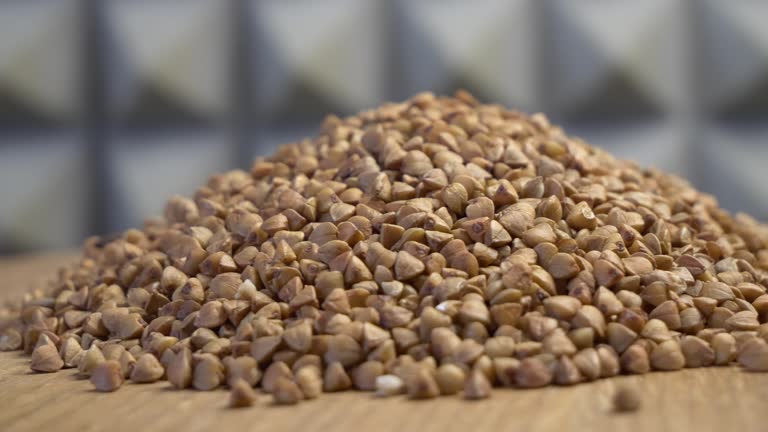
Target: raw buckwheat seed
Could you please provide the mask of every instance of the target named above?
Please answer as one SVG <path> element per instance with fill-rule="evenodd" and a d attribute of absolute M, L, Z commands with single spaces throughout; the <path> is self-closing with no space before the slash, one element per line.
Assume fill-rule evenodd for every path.
<path fill-rule="evenodd" d="M 257 387 L 278 404 L 297 404 L 330 392 L 354 389 L 421 399 L 449 395 L 479 400 L 490 396 L 494 387 L 534 388 L 550 385 L 571 385 L 617 375 L 736 363 L 751 371 L 768 371 L 768 229 L 745 214 L 729 215 L 714 200 L 675 176 L 640 168 L 567 135 L 540 114 L 529 116 L 494 105 L 483 105 L 461 90 L 452 98 L 423 93 L 403 103 L 391 103 L 349 118 L 327 117 L 317 137 L 284 146 L 271 158 L 255 160 L 250 170 L 216 175 L 191 198 L 175 197 L 168 202 L 162 219 L 114 237 L 88 239 L 80 263 L 61 271 L 47 291 L 30 293 L 18 304 L 0 309 L 0 350 L 25 350 L 36 373 L 76 367 L 100 392 L 118 391 L 124 380 L 144 384 L 167 379 L 174 388 L 208 390 L 229 386 L 231 407 L 247 407 L 257 401 Z M 623 389 L 616 394 L 616 410 L 636 410 L 640 396 Z"/>
<path fill-rule="evenodd" d="M 614 411 L 621 413 L 624 412 L 632 412 L 638 410 L 641 405 L 641 399 L 640 394 L 636 388 L 624 385 L 618 388 L 614 394 L 613 401 Z"/>

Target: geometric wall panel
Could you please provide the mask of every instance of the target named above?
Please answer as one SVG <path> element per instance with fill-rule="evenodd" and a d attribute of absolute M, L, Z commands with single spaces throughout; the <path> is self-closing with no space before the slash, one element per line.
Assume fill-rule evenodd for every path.
<path fill-rule="evenodd" d="M 0 252 L 70 247 L 81 242 L 86 230 L 86 223 L 89 217 L 87 188 L 88 182 L 84 147 L 78 135 L 73 133 L 56 133 L 48 135 L 1 136 L 0 141 L 4 143 L 0 148 L 0 233 Z"/>
<path fill-rule="evenodd" d="M 395 85 L 398 98 L 404 98 L 423 90 L 452 94 L 458 88 L 468 89 L 482 100 L 503 103 L 520 109 L 529 110 L 538 109 L 535 78 L 536 27 L 533 21 L 533 7 L 536 2 L 531 0 L 487 0 L 468 2 L 456 0 L 447 1 L 439 0 L 413 1 L 397 1 L 397 17 L 400 23 L 399 31 L 391 31 L 392 38 L 397 41 L 396 49 L 401 52 L 400 61 L 402 77 Z"/>
<path fill-rule="evenodd" d="M 567 131 L 619 156 L 686 176 L 695 185 L 718 196 L 725 208 L 768 216 L 765 169 L 768 153 L 768 1 L 746 0 L 474 0 L 0 0 L 0 203 L 0 253 L 78 245 L 84 234 L 140 225 L 145 217 L 161 214 L 166 199 L 175 193 L 190 194 L 214 173 L 237 167 L 248 169 L 254 157 L 272 155 L 279 145 L 317 134 L 323 117 L 330 113 L 343 116 L 426 91 L 452 95 L 459 87 L 471 91 L 480 101 L 499 103 L 525 112 L 543 112 Z"/>
<path fill-rule="evenodd" d="M 229 109 L 230 56 L 231 43 L 229 17 L 231 10 L 228 2 L 219 0 L 137 0 L 127 1 L 111 0 L 106 4 L 108 55 L 108 89 L 111 112 L 116 119 L 126 123 L 151 126 L 172 123 L 205 123 L 222 118 Z"/>
<path fill-rule="evenodd" d="M 564 130 L 570 135 L 577 136 L 589 143 L 613 154 L 618 158 L 636 161 L 640 167 L 647 168 L 653 167 L 685 177 L 693 174 L 688 169 L 696 164 L 695 153 L 690 151 L 690 145 L 684 132 L 673 123 L 653 122 L 648 121 L 622 125 L 612 127 L 608 125 L 590 126 L 565 124 Z"/>
<path fill-rule="evenodd" d="M 245 164 L 243 167 L 250 168 L 252 161 L 257 157 L 270 157 L 282 145 L 293 143 L 317 134 L 319 129 L 316 124 L 308 125 L 299 125 L 283 128 L 272 127 L 260 130 L 253 135 L 248 149 L 241 162 Z"/>
<path fill-rule="evenodd" d="M 204 184 L 212 174 L 219 173 L 232 168 L 233 151 L 229 146 L 228 136 L 214 131 L 175 131 L 147 136 L 135 135 L 114 137 L 108 157 L 108 164 L 112 178 L 111 190 L 109 194 L 110 203 L 107 209 L 110 230 L 123 229 L 134 226 L 141 226 L 145 217 L 158 216 L 162 215 L 165 202 L 171 196 L 177 194 L 191 196 L 198 187 Z"/>
<path fill-rule="evenodd" d="M 381 101 L 387 64 L 381 45 L 381 31 L 391 32 L 392 28 L 386 28 L 380 12 L 383 3 L 373 0 L 329 0 L 320 2 L 309 0 L 290 1 L 258 0 L 249 2 L 252 33 L 253 71 L 251 75 L 254 101 L 258 112 L 272 119 L 316 119 L 329 112 L 348 114 L 375 105 Z"/>
<path fill-rule="evenodd" d="M 655 117 L 674 111 L 683 100 L 685 90 L 682 71 L 684 50 L 682 37 L 684 4 L 681 0 L 652 0 L 640 2 L 625 0 L 607 2 L 596 0 L 553 0 L 546 16 L 548 17 L 545 73 L 548 74 L 549 108 L 570 118 L 590 120 L 612 118 L 618 120 Z"/>
<path fill-rule="evenodd" d="M 700 19 L 696 34 L 701 43 L 697 52 L 697 71 L 699 76 L 702 102 L 709 113 L 719 118 L 734 120 L 748 120 L 754 118 L 765 120 L 768 116 L 768 26 L 765 21 L 768 16 L 768 2 L 740 1 L 723 2 L 708 0 L 703 2 L 696 2 L 698 15 Z"/>
<path fill-rule="evenodd" d="M 14 0 L 0 2 L 0 126 L 11 128 L 18 127 L 42 127 L 58 125 L 76 120 L 80 107 L 80 63 L 81 57 L 80 40 L 80 2 L 76 0 L 42 0 L 34 1 Z"/>
<path fill-rule="evenodd" d="M 716 195 L 722 205 L 734 212 L 740 211 L 749 213 L 761 220 L 768 220 L 768 190 L 765 186 L 768 182 L 768 172 L 765 165 L 768 160 L 768 126 L 762 125 L 757 127 L 709 127 L 702 131 L 697 141 L 696 158 L 697 170 L 695 175 L 697 184 L 704 190 Z"/>

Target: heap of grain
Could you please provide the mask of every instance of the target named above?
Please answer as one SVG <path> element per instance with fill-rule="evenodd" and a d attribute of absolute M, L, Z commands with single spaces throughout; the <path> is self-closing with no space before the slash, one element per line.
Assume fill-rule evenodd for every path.
<path fill-rule="evenodd" d="M 258 386 L 278 403 L 293 403 L 329 392 L 355 388 L 387 396 L 405 393 L 414 399 L 461 393 L 466 398 L 486 398 L 494 385 L 518 388 L 576 384 L 614 375 L 737 363 L 752 371 L 768 370 L 768 264 L 768 230 L 746 215 L 729 216 L 715 201 L 676 177 L 635 166 L 568 136 L 539 114 L 530 117 L 495 105 L 483 105 L 461 91 L 452 99 L 425 94 L 348 118 L 328 117 L 317 137 L 281 147 L 272 158 L 256 160 L 251 169 L 213 176 L 191 199 L 176 197 L 168 201 L 164 219 L 112 238 L 91 238 L 78 265 L 62 271 L 47 292 L 28 295 L 20 306 L 3 311 L 2 349 L 23 349 L 31 355 L 31 369 L 44 373 L 75 366 L 101 391 L 114 391 L 127 379 L 140 384 L 167 379 L 173 387 L 206 390 L 229 386 L 232 406 L 250 406 Z"/>

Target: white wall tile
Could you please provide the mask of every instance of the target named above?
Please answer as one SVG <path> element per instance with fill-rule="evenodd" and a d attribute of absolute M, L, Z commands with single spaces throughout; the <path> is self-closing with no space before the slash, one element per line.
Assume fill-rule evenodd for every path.
<path fill-rule="evenodd" d="M 111 204 L 108 212 L 111 230 L 122 229 L 141 225 L 146 218 L 161 215 L 167 199 L 176 194 L 191 196 L 199 186 L 203 185 L 212 174 L 225 171 L 231 168 L 233 153 L 226 135 L 218 132 L 210 131 L 183 131 L 123 136 L 115 137 L 110 146 L 112 150 L 108 155 L 108 163 L 113 184 L 108 198 Z"/>
<path fill-rule="evenodd" d="M 699 42 L 697 72 L 701 94 L 700 100 L 710 115 L 740 119 L 747 117 L 755 117 L 768 118 L 768 27 L 765 22 L 768 15 L 768 2 L 739 0 L 726 2 L 707 0 L 697 3 L 697 35 Z"/>
<path fill-rule="evenodd" d="M 254 65 L 253 86 L 256 109 L 271 118 L 294 119 L 303 115 L 322 115 L 328 112 L 351 113 L 378 104 L 383 96 L 383 86 L 387 73 L 386 53 L 381 44 L 382 31 L 389 31 L 379 2 L 374 0 L 328 0 L 324 1 L 302 0 L 287 1 L 277 0 L 251 0 L 250 7 Z"/>
<path fill-rule="evenodd" d="M 80 29 L 82 25 L 78 0 L 41 0 L 37 1 L 0 1 L 0 105 L 0 109 L 15 123 L 26 123 L 24 119 L 18 118 L 17 114 L 24 113 L 35 126 L 45 126 L 51 123 L 71 122 L 76 119 L 80 111 L 81 47 Z"/>
<path fill-rule="evenodd" d="M 647 117 L 680 109 L 685 95 L 684 77 L 681 72 L 685 62 L 683 40 L 683 2 L 679 0 L 651 0 L 639 2 L 624 0 L 611 1 L 591 0 L 552 0 L 546 14 L 547 23 L 546 70 L 550 108 L 574 117 L 590 116 L 598 120 L 610 117 Z"/>
<path fill-rule="evenodd" d="M 85 165 L 85 150 L 79 136 L 75 133 L 58 133 L 41 136 L 0 136 L 0 215 L 0 250 L 8 248 L 17 249 L 64 248 L 80 243 L 84 236 L 89 213 L 88 188 L 88 169 Z"/>
<path fill-rule="evenodd" d="M 537 39 L 533 11 L 534 0 L 486 0 L 469 2 L 457 0 L 436 0 L 414 1 L 403 0 L 396 3 L 398 9 L 399 31 L 389 33 L 398 43 L 396 47 L 404 78 L 396 83 L 396 91 L 400 97 L 407 97 L 420 91 L 428 90 L 452 94 L 459 86 L 464 87 L 490 102 L 502 103 L 522 109 L 536 109 L 539 105 L 535 79 Z"/>
<path fill-rule="evenodd" d="M 231 41 L 230 37 L 229 2 L 217 0 L 135 0 L 129 1 L 111 0 L 105 3 L 107 46 L 109 95 L 111 102 L 111 109 L 118 119 L 135 117 L 150 122 L 153 115 L 173 119 L 178 118 L 204 121 L 223 117 L 229 108 L 230 55 Z"/>

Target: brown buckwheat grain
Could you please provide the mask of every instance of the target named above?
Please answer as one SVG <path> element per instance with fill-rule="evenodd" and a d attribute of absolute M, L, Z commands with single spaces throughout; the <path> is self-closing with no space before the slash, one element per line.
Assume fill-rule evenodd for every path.
<path fill-rule="evenodd" d="M 23 349 L 32 356 L 31 368 L 41 373 L 76 367 L 101 391 L 117 391 L 125 378 L 141 383 L 167 379 L 175 388 L 207 390 L 230 386 L 230 406 L 250 406 L 256 399 L 255 386 L 271 394 L 275 404 L 295 404 L 327 392 L 355 389 L 422 399 L 459 394 L 472 400 L 489 397 L 492 386 L 521 388 L 574 384 L 617 375 L 735 363 L 754 371 L 768 370 L 768 229 L 745 214 L 728 215 L 711 196 L 698 192 L 682 179 L 654 170 L 643 170 L 566 134 L 540 114 L 530 116 L 495 105 L 482 105 L 464 91 L 451 98 L 422 93 L 403 103 L 390 103 L 348 118 L 327 117 L 316 137 L 281 147 L 271 158 L 258 158 L 249 170 L 215 175 L 190 198 L 174 197 L 168 202 L 162 219 L 114 237 L 88 239 L 79 264 L 62 270 L 46 292 L 32 292 L 18 305 L 0 310 L 0 350 Z M 620 390 L 615 401 L 619 410 L 637 409 L 637 395 Z"/>

